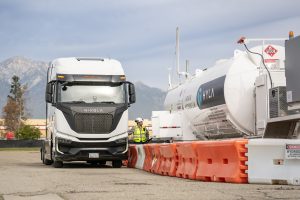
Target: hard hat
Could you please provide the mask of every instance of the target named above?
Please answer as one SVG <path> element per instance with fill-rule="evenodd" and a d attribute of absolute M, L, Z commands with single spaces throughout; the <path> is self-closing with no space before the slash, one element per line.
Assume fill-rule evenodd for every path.
<path fill-rule="evenodd" d="M 136 118 L 135 122 L 143 122 L 143 119 L 139 117 L 137 118 Z"/>

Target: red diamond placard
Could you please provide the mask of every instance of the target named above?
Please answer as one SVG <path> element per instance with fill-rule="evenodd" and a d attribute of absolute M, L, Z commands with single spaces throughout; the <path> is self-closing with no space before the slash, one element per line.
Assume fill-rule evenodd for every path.
<path fill-rule="evenodd" d="M 264 50 L 265 52 L 266 53 L 272 57 L 279 51 L 272 46 L 270 45 Z"/>

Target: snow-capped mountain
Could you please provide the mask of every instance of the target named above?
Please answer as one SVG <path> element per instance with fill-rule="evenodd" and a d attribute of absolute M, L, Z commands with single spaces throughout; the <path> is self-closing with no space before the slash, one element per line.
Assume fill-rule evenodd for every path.
<path fill-rule="evenodd" d="M 44 98 L 46 82 L 46 75 L 48 63 L 40 61 L 34 61 L 27 58 L 21 57 L 12 57 L 0 63 L 0 119 L 2 115 L 2 109 L 5 104 L 7 100 L 7 96 L 9 93 L 11 80 L 12 76 L 17 75 L 20 79 L 21 84 L 27 84 L 26 105 L 26 109 L 30 115 L 28 116 L 31 118 L 45 118 L 45 102 Z M 151 110 L 159 110 L 163 109 L 163 103 L 166 93 L 158 88 L 153 88 L 146 85 L 138 81 L 135 85 L 136 90 L 137 102 L 130 107 L 129 112 L 129 119 L 133 119 L 137 117 L 141 117 L 151 119 Z"/>
<path fill-rule="evenodd" d="M 21 57 L 13 57 L 6 60 L 0 63 L 0 94 L 1 92 L 0 105 L 1 111 L 7 100 L 7 95 L 9 94 L 11 79 L 14 75 L 18 76 L 22 85 L 25 84 L 27 85 L 26 102 L 26 108 L 28 112 L 30 117 L 39 118 L 45 117 L 44 110 L 45 105 L 44 100 L 44 90 L 46 83 L 46 73 L 48 64 L 44 62 L 40 61 L 34 61 L 27 58 Z"/>
<path fill-rule="evenodd" d="M 166 94 L 166 92 L 165 92 L 160 89 L 151 87 L 146 85 L 141 82 L 137 82 L 135 83 L 136 97 L 136 103 L 132 105 L 129 109 L 129 118 L 132 119 L 139 117 L 150 119 L 151 119 L 151 117 L 152 111 L 156 111 L 163 110 L 163 105 Z"/>
<path fill-rule="evenodd" d="M 29 76 L 35 75 L 35 77 L 40 78 L 44 76 L 47 69 L 47 65 L 45 62 L 39 61 L 35 61 L 28 59 L 24 57 L 17 56 L 8 59 L 0 63 L 0 68 L 1 72 L 0 75 L 0 79 L 5 80 L 9 83 L 12 76 L 12 74 L 13 74 L 23 78 L 25 78 Z"/>

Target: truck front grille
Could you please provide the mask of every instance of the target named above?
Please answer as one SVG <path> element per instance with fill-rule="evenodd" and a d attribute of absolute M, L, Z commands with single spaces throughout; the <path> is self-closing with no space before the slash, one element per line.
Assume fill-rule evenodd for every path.
<path fill-rule="evenodd" d="M 111 131 L 113 120 L 113 115 L 111 114 L 99 114 L 81 113 L 76 113 L 74 117 L 75 121 L 75 128 L 76 132 L 83 133 L 90 133 L 99 134 L 108 133 Z"/>

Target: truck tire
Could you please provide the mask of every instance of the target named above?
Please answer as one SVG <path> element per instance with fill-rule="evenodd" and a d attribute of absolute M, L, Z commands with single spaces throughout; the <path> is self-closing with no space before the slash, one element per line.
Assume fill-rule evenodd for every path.
<path fill-rule="evenodd" d="M 121 168 L 122 166 L 122 160 L 115 160 L 113 161 L 112 162 L 112 167 L 115 168 Z"/>
<path fill-rule="evenodd" d="M 43 154 L 43 148 L 40 148 L 41 161 L 44 163 Z"/>
<path fill-rule="evenodd" d="M 63 162 L 61 161 L 54 161 L 53 164 L 54 168 L 62 168 L 63 166 Z"/>
<path fill-rule="evenodd" d="M 45 153 L 44 148 L 41 148 L 41 155 L 42 163 L 46 165 L 51 165 L 53 163 L 52 160 L 46 159 L 45 157 Z"/>
<path fill-rule="evenodd" d="M 43 154 L 43 164 L 47 165 L 51 165 L 53 163 L 52 160 L 46 159 L 44 153 Z"/>

